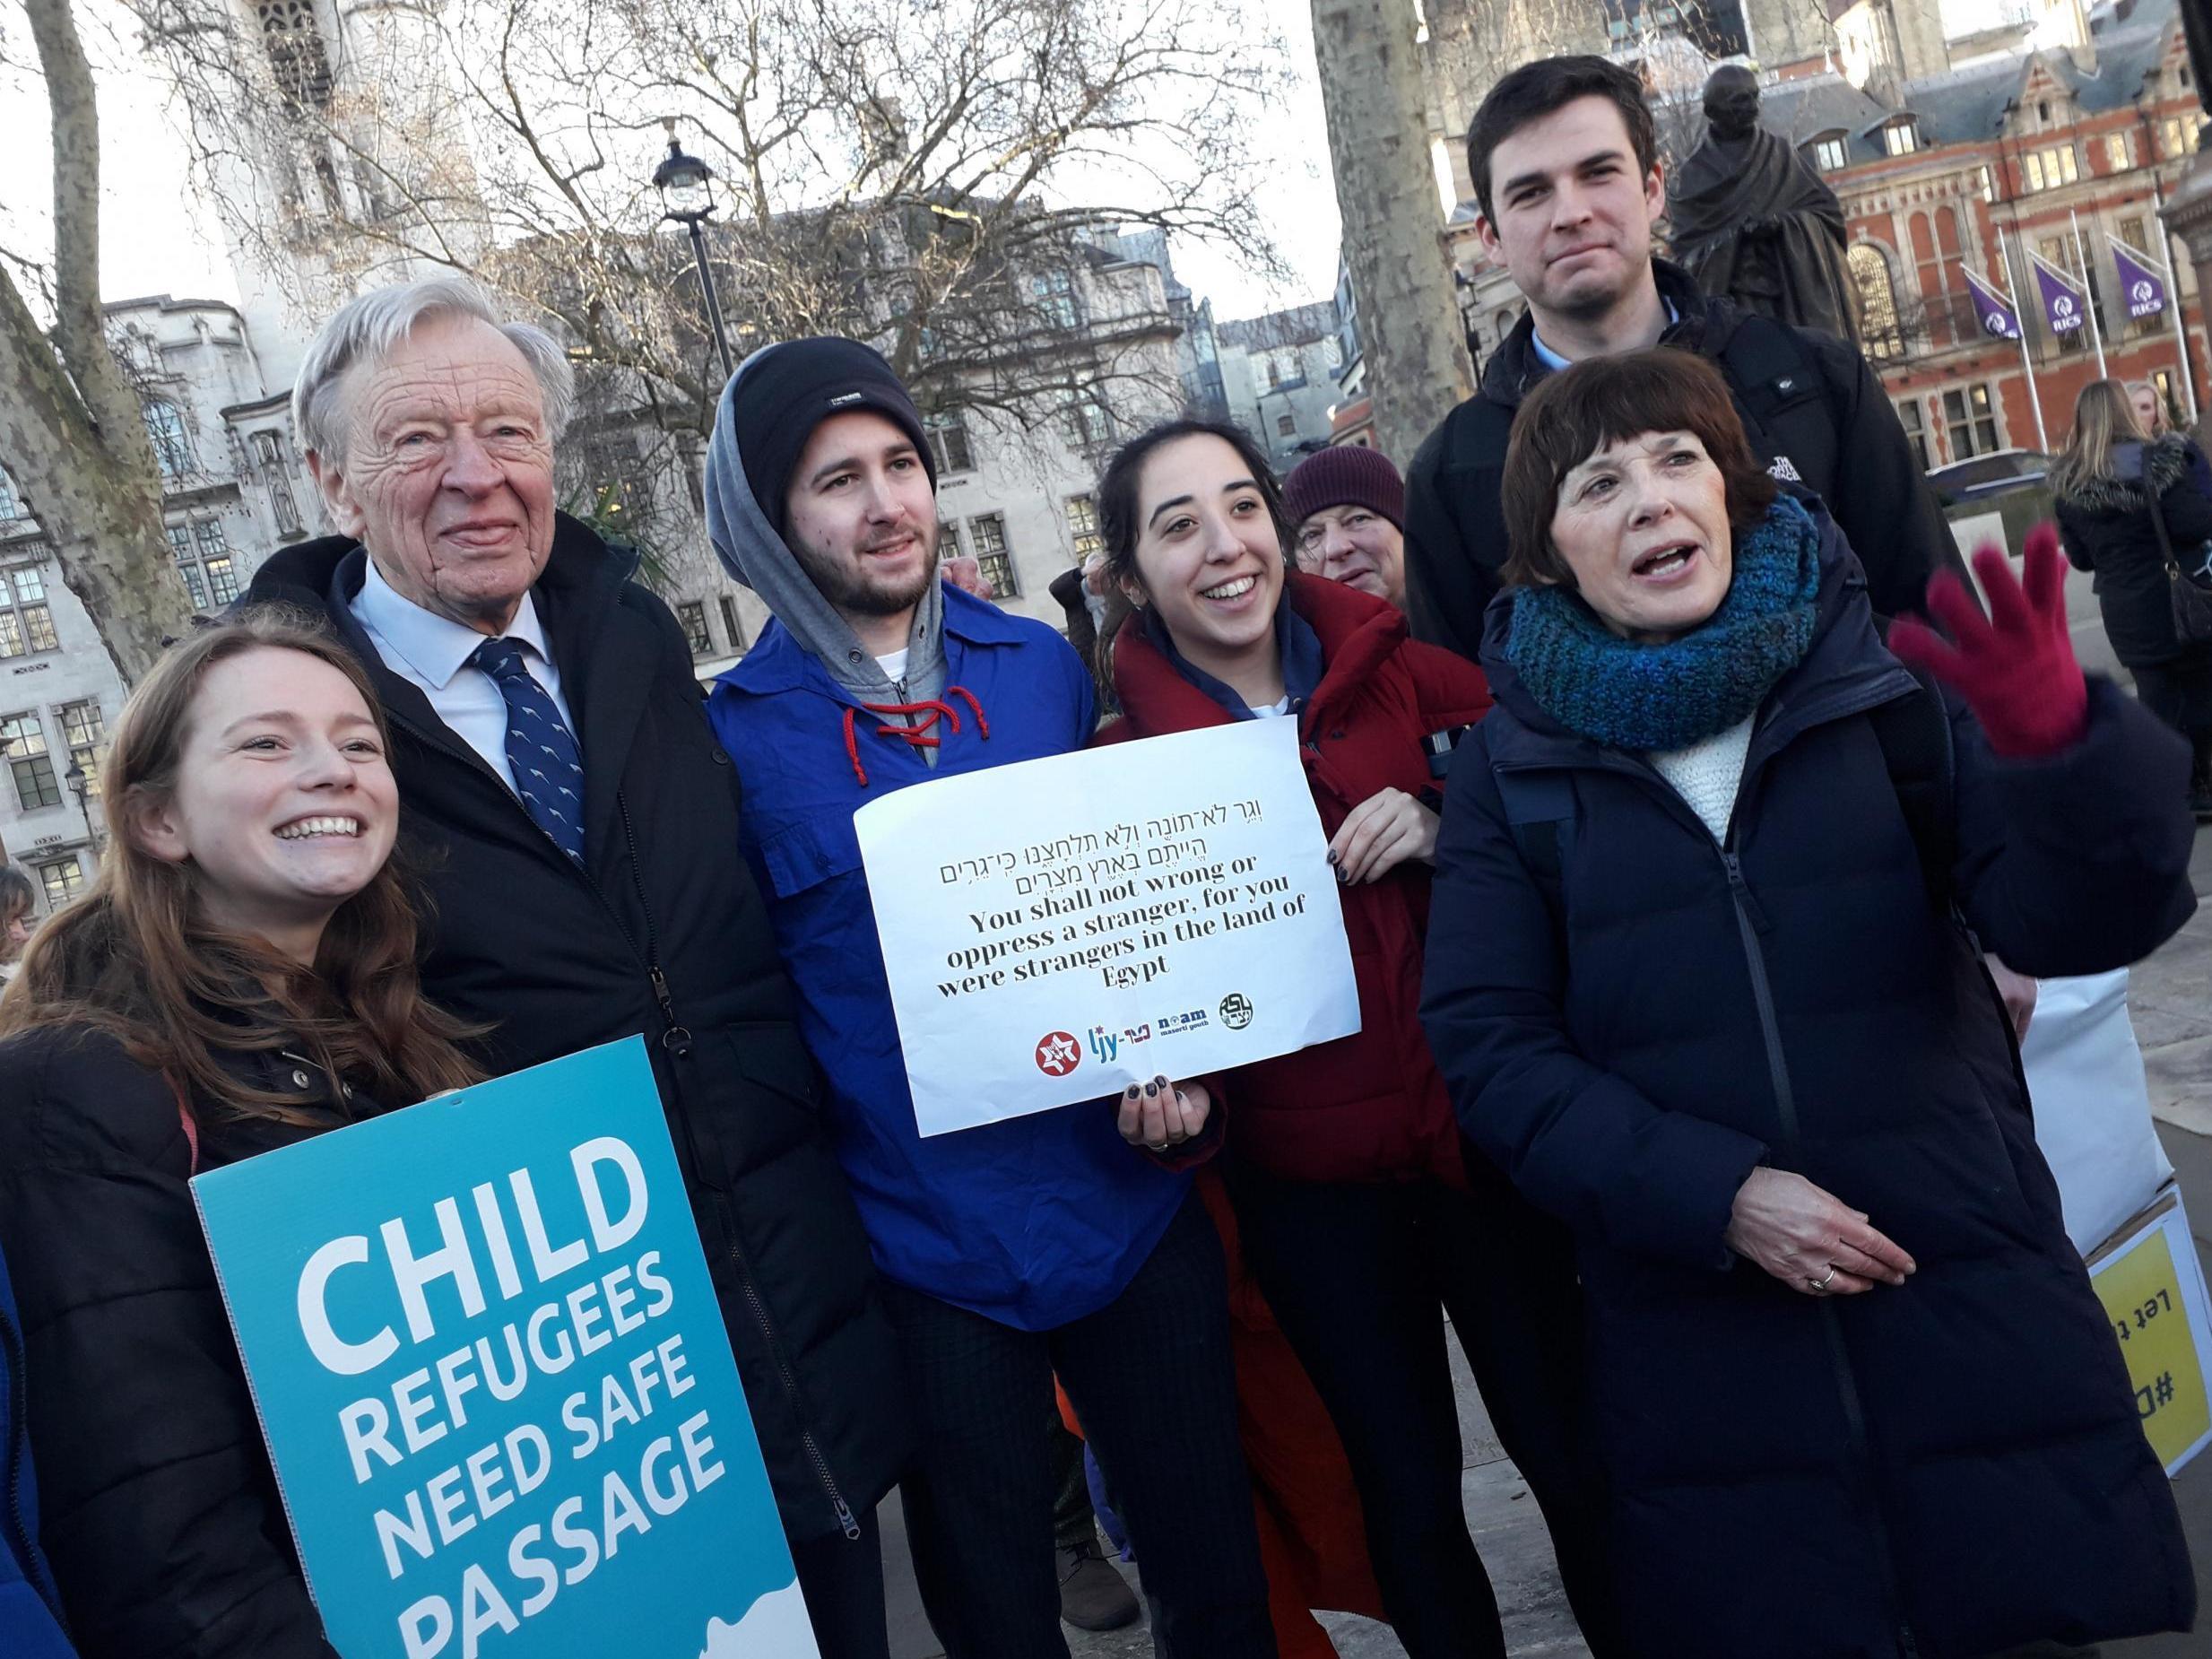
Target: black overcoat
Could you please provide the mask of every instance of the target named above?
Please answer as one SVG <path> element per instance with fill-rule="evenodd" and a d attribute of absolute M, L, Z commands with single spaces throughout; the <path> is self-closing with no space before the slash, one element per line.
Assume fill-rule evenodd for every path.
<path fill-rule="evenodd" d="M 1586 1290 L 1597 1431 L 1611 1477 L 1623 1614 L 1640 1659 L 1976 1659 L 2039 1637 L 2080 1642 L 2188 1627 L 2194 1579 L 2169 1486 L 2144 1437 L 2119 1349 L 2061 1221 L 2057 1189 L 2037 1147 L 2008 1021 L 1964 933 L 1933 902 L 1868 710 L 1918 686 L 1878 640 L 1857 563 L 1828 525 L 1816 642 L 1761 708 L 1725 846 L 1644 760 L 1569 733 L 1538 708 L 1502 653 L 1513 597 L 1494 606 L 1485 658 L 1497 707 L 1462 743 L 1448 788 L 1428 942 L 1424 1021 L 1464 1126 L 1535 1202 L 1571 1224 Z M 2156 948 L 2192 911 L 2183 745 L 2109 683 L 2092 682 L 2085 740 L 2050 760 L 2001 762 L 1956 706 L 1956 897 L 1968 924 L 2006 961 L 2032 975 L 2082 974 L 2126 965 Z M 1800 1173 L 1858 1210 L 1917 1259 L 1915 1277 L 1846 1299 L 1804 1296 L 1727 1251 L 1732 1194 L 1759 1163 Z M 1545 856 L 1509 829 L 1495 767 L 1564 782 L 1557 916 L 1533 869 Z"/>

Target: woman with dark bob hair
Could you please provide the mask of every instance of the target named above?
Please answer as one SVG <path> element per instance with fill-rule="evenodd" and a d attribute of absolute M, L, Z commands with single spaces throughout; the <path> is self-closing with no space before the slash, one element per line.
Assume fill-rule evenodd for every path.
<path fill-rule="evenodd" d="M 1410 1659 L 1505 1655 L 1496 1603 L 1462 1507 L 1460 1439 L 1444 1331 L 1446 1311 L 1505 1444 L 1546 1510 L 1580 1615 L 1601 1654 L 1600 1571 L 1593 1563 L 1590 1461 L 1575 1437 L 1572 1392 L 1582 1365 L 1566 1237 L 1466 1144 L 1418 1022 L 1442 767 L 1452 739 L 1489 708 L 1482 673 L 1458 656 L 1409 639 L 1403 615 L 1383 599 L 1289 568 L 1290 525 L 1273 473 L 1248 434 L 1228 423 L 1183 419 L 1148 430 L 1114 456 L 1097 491 L 1109 573 L 1136 607 L 1113 648 L 1113 678 L 1124 717 L 1100 734 L 1106 743 L 1274 717 L 1290 719 L 1337 875 L 1362 1017 L 1357 1034 L 1234 1073 L 1222 1168 L 1246 1263 L 1327 1409 L 1350 1462 L 1383 1604 Z"/>
<path fill-rule="evenodd" d="M 1878 636 L 1859 563 L 1819 502 L 1782 493 L 1754 461 L 1723 381 L 1701 358 L 1661 348 L 1580 363 L 1545 380 L 1519 412 L 1504 477 L 1513 584 L 1489 609 L 1482 655 L 1497 707 L 1458 751 L 1444 814 L 1422 1014 L 1463 1126 L 1574 1238 L 1589 1317 L 1592 1404 L 1609 1478 L 1619 1611 L 1641 1659 L 1980 1659 L 2042 1640 L 2078 1643 L 2189 1627 L 2194 1583 L 2173 1498 L 2139 1427 L 2125 1369 L 2036 1148 L 2011 1029 L 1967 930 L 2029 974 L 2080 975 L 2131 963 L 2167 939 L 2190 913 L 2185 746 L 2106 682 L 2086 682 L 2069 643 L 2055 537 L 2030 535 L 2023 587 L 1995 548 L 1976 555 L 1988 621 L 1953 576 L 1937 578 L 1929 602 L 1954 642 L 1912 621 Z"/>
<path fill-rule="evenodd" d="M 40 928 L 0 1003 L 0 1241 L 22 1307 L 30 1434 L 42 1490 L 44 1540 L 79 1653 L 90 1659 L 334 1659 L 297 1559 L 187 1181 L 196 1170 L 233 1163 L 473 1080 L 456 1041 L 471 1034 L 419 995 L 416 910 L 390 860 L 400 811 L 382 717 L 360 667 L 328 634 L 265 611 L 193 634 L 162 658 L 133 691 L 119 717 L 101 782 L 113 833 L 92 889 Z"/>

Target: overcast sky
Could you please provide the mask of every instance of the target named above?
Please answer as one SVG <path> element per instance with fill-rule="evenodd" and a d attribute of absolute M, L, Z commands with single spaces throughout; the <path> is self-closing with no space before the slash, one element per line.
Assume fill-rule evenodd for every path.
<path fill-rule="evenodd" d="M 114 0 L 85 0 L 77 12 L 98 66 L 101 118 L 103 289 L 110 300 L 160 293 L 236 302 L 239 293 L 213 215 L 194 201 L 181 135 L 168 115 L 168 92 L 147 62 L 135 55 Z M 1295 275 L 1288 286 L 1273 288 L 1241 269 L 1228 251 L 1194 245 L 1174 249 L 1177 275 L 1225 320 L 1329 297 L 1334 287 L 1340 221 L 1328 163 L 1321 99 L 1311 74 L 1310 17 L 1305 4 L 1262 4 L 1288 38 L 1293 62 L 1306 70 L 1289 100 L 1271 112 L 1260 143 L 1281 162 L 1270 178 L 1262 204 Z M 50 151 L 43 83 L 0 65 L 0 247 L 40 256 L 48 251 Z M 30 45 L 19 13 L 0 18 L 0 60 L 29 58 Z"/>

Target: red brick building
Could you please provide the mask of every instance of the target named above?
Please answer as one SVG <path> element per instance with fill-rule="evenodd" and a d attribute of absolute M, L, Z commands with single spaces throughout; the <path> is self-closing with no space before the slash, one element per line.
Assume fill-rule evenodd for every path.
<path fill-rule="evenodd" d="M 2108 235 L 2148 253 L 2173 274 L 2187 326 L 2188 370 L 2199 407 L 2207 404 L 2208 343 L 2203 306 L 2189 261 L 2159 220 L 2161 198 L 2170 201 L 2205 120 L 2173 0 L 2140 0 L 2093 13 L 2071 48 L 2027 48 L 1917 79 L 1858 89 L 1835 74 L 1782 81 L 1764 91 L 1763 123 L 1791 136 L 1835 187 L 1848 215 L 1852 267 L 1865 304 L 1865 348 L 1931 467 L 2003 447 L 2056 448 L 2070 428 L 2076 394 L 2099 373 L 2088 330 L 2054 339 L 2044 322 L 2026 256 L 2033 252 L 2089 283 L 2112 377 L 2157 384 L 2186 419 L 2183 358 L 2170 312 L 2130 323 L 2121 298 Z M 2019 343 L 1982 332 L 1966 284 L 1969 269 L 2012 296 L 2022 313 L 2048 439 L 2040 439 Z"/>

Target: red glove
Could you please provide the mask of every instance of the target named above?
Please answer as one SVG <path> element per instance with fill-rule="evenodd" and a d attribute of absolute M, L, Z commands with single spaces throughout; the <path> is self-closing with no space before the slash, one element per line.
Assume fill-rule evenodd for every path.
<path fill-rule="evenodd" d="M 2056 754 L 2078 742 L 2086 725 L 2086 685 L 2071 645 L 2063 599 L 2064 568 L 2055 526 L 2046 522 L 2029 531 L 2025 550 L 2025 586 L 2013 577 L 2002 550 L 1988 544 L 1976 551 L 1973 562 L 1990 605 L 1986 621 L 1955 573 L 1938 573 L 1928 588 L 1928 610 L 1948 629 L 1955 646 L 1913 618 L 1894 622 L 1887 643 L 1893 655 L 1956 689 L 1975 713 L 1994 754 L 2009 759 L 2033 759 Z"/>

